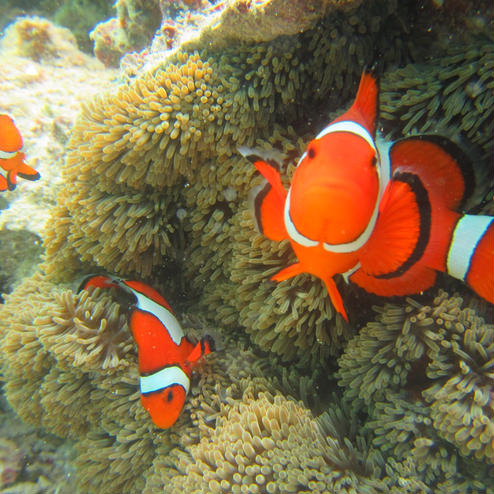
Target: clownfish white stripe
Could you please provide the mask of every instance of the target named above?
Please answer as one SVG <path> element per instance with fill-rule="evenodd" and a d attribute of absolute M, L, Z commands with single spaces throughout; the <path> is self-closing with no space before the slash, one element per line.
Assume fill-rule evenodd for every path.
<path fill-rule="evenodd" d="M 305 247 L 316 247 L 319 243 L 318 241 L 310 239 L 299 233 L 291 219 L 289 210 L 290 206 L 290 196 L 291 188 L 288 192 L 285 202 L 284 213 L 284 221 L 287 232 L 291 239 L 295 242 Z"/>
<path fill-rule="evenodd" d="M 380 186 L 379 195 L 379 200 L 380 200 L 390 180 L 391 166 L 390 160 L 389 151 L 393 143 L 384 139 L 378 134 L 376 139 L 377 153 L 378 159 L 377 166 L 378 166 L 377 170 L 379 175 Z"/>
<path fill-rule="evenodd" d="M 341 274 L 344 280 L 348 285 L 349 282 L 349 277 L 357 271 L 361 267 L 361 263 L 359 261 L 358 263 L 347 271 Z"/>
<path fill-rule="evenodd" d="M 338 132 L 347 132 L 352 133 L 359 136 L 364 139 L 375 152 L 377 152 L 376 146 L 373 138 L 365 127 L 353 121 L 341 121 L 329 125 L 318 134 L 315 139 L 319 139 L 331 133 Z"/>
<path fill-rule="evenodd" d="M 447 259 L 447 270 L 450 275 L 464 281 L 469 271 L 471 259 L 479 242 L 493 221 L 493 217 L 478 215 L 464 215 L 457 223 L 453 233 Z"/>
<path fill-rule="evenodd" d="M 180 366 L 169 366 L 171 367 L 166 367 L 150 375 L 140 377 L 140 390 L 142 394 L 155 392 L 176 384 L 181 385 L 184 389 L 187 395 L 190 385 L 190 380 L 186 373 L 182 370 Z"/>
<path fill-rule="evenodd" d="M 9 159 L 14 157 L 17 155 L 18 151 L 10 152 L 8 152 L 0 150 L 0 159 Z"/>
<path fill-rule="evenodd" d="M 305 151 L 300 158 L 296 166 L 298 167 L 303 161 L 305 159 L 307 155 L 307 151 Z"/>
<path fill-rule="evenodd" d="M 180 344 L 184 335 L 183 331 L 178 321 L 172 313 L 165 307 L 155 302 L 146 296 L 134 289 L 123 284 L 123 288 L 127 290 L 131 290 L 137 299 L 136 307 L 141 310 L 150 313 L 159 319 L 159 320 L 165 327 L 174 343 L 178 345 Z"/>

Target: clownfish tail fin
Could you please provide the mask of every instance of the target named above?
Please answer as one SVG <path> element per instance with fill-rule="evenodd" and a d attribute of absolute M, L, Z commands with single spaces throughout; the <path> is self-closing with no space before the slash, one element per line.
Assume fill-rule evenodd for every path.
<path fill-rule="evenodd" d="M 190 365 L 197 363 L 200 359 L 206 355 L 210 354 L 211 352 L 215 351 L 215 345 L 213 339 L 209 335 L 205 335 L 193 348 L 191 352 L 187 358 L 187 363 Z"/>
<path fill-rule="evenodd" d="M 454 229 L 447 255 L 446 266 L 448 274 L 467 283 L 477 294 L 494 304 L 494 217 L 478 215 L 464 215 L 459 218 Z"/>

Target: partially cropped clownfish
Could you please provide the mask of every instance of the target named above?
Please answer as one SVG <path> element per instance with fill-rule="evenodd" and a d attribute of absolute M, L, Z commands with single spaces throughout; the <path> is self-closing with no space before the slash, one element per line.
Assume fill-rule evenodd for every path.
<path fill-rule="evenodd" d="M 489 216 L 461 214 L 462 208 L 473 189 L 473 171 L 463 152 L 448 139 L 432 135 L 415 136 L 388 143 L 376 139 L 376 125 L 378 108 L 378 84 L 373 74 L 364 71 L 355 101 L 349 110 L 325 127 L 310 143 L 298 163 L 287 192 L 283 186 L 275 163 L 265 161 L 248 148 L 238 150 L 250 159 L 268 182 L 256 195 L 254 204 L 257 226 L 264 235 L 275 241 L 289 240 L 299 261 L 271 277 L 276 281 L 282 281 L 304 272 L 322 278 L 335 309 L 348 321 L 341 297 L 333 277 L 339 274 L 370 292 L 383 296 L 403 295 L 418 293 L 432 286 L 439 270 L 464 281 L 478 294 L 494 304 L 494 218 Z"/>
<path fill-rule="evenodd" d="M 214 351 L 214 345 L 210 336 L 205 336 L 195 345 L 186 338 L 180 325 L 167 302 L 155 289 L 139 281 L 127 281 L 105 275 L 96 275 L 85 279 L 79 289 L 87 289 L 91 287 L 109 288 L 114 287 L 122 290 L 132 299 L 129 326 L 137 345 L 140 380 L 141 401 L 143 406 L 148 412 L 154 424 L 160 428 L 169 428 L 176 422 L 183 408 L 190 385 L 191 370 L 202 357 Z"/>
<path fill-rule="evenodd" d="M 0 117 L 0 167 L 7 172 L 7 176 L 0 174 L 0 191 L 14 190 L 16 186 L 18 177 L 33 181 L 40 179 L 40 174 L 34 169 L 25 163 L 25 153 L 21 151 L 23 146 L 23 140 L 21 135 L 13 121 L 8 115 L 2 114 Z"/>

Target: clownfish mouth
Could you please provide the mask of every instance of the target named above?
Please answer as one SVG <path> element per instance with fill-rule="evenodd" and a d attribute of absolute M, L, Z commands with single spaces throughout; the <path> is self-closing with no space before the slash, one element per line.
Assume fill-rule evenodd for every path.
<path fill-rule="evenodd" d="M 306 247 L 321 245 L 329 252 L 352 252 L 359 249 L 366 241 L 372 232 L 377 218 L 379 200 L 377 194 L 370 198 L 367 191 L 361 190 L 358 184 L 345 182 L 338 180 L 332 180 L 309 187 L 302 197 L 296 197 L 298 204 L 294 205 L 291 188 L 285 202 L 284 217 L 285 227 L 290 238 L 295 242 Z"/>

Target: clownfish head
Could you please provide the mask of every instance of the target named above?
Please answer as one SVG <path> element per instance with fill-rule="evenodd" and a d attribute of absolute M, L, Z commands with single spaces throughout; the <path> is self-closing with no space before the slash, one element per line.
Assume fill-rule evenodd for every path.
<path fill-rule="evenodd" d="M 153 422 L 157 427 L 165 429 L 171 427 L 177 420 L 184 406 L 186 397 L 186 390 L 180 384 L 172 384 L 166 388 L 152 393 L 141 395 L 141 402 L 143 406 L 148 412 Z"/>
<path fill-rule="evenodd" d="M 378 212 L 379 200 L 388 177 L 382 177 L 380 158 L 374 138 L 377 114 L 377 83 L 374 75 L 364 72 L 355 101 L 350 109 L 323 129 L 309 144 L 299 163 L 293 176 L 285 207 L 284 220 L 286 229 L 291 239 L 301 245 L 309 247 L 322 244 L 326 251 L 338 253 L 353 252 L 365 244 L 373 230 Z"/>
<path fill-rule="evenodd" d="M 7 154 L 17 153 L 23 146 L 23 142 L 22 137 L 16 126 L 14 122 L 8 115 L 2 114 L 0 117 L 0 152 L 9 155 Z M 3 157 L 7 158 L 8 156 Z"/>
<path fill-rule="evenodd" d="M 293 177 L 290 190 L 289 212 L 289 216 L 295 228 L 302 236 L 315 241 L 330 244 L 345 244 L 356 240 L 364 232 L 374 213 L 379 193 L 379 174 L 377 168 L 378 155 L 375 146 L 371 146 L 367 140 L 358 135 L 344 130 L 344 121 L 327 127 L 308 146 Z"/>

